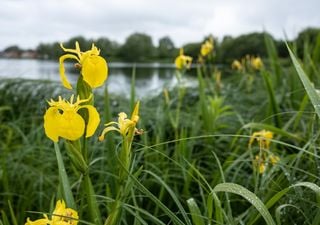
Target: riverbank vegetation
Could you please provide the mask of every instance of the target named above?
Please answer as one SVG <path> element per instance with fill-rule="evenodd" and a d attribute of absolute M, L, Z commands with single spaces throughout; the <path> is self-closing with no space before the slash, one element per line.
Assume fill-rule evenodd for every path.
<path fill-rule="evenodd" d="M 267 56 L 262 58 L 250 53 L 236 56 L 227 71 L 220 71 L 214 58 L 217 54 L 213 40 L 209 38 L 202 42 L 196 56 L 198 84 L 196 88 L 187 88 L 184 83 L 185 72 L 190 66 L 190 56 L 182 49 L 175 60 L 177 85 L 172 90 L 164 89 L 160 96 L 137 99 L 134 86 L 135 77 L 140 75 L 133 73 L 130 98 L 109 95 L 107 88 L 100 84 L 107 78 L 99 75 L 98 83 L 103 92 L 95 92 L 97 80 L 91 80 L 87 75 L 94 71 L 98 74 L 106 68 L 95 47 L 81 47 L 91 54 L 88 60 L 85 52 L 79 53 L 77 45 L 65 46 L 60 56 L 72 52 L 76 55 L 66 56 L 78 62 L 77 67 L 89 73 L 81 72 L 77 86 L 70 90 L 51 82 L 24 80 L 2 80 L 0 87 L 0 192 L 2 196 L 0 203 L 0 225 L 30 224 L 161 224 L 193 225 L 216 224 L 268 224 L 320 224 L 319 130 L 320 100 L 317 88 L 319 84 L 319 61 L 320 43 L 319 38 L 312 47 L 309 42 L 305 42 L 301 50 L 298 45 L 292 44 L 286 50 L 292 60 L 284 66 L 280 59 L 277 45 L 269 35 L 263 35 L 263 43 Z M 63 85 L 69 88 L 67 77 L 62 74 Z M 87 60 L 97 62 L 98 68 L 91 67 Z M 86 128 L 80 129 L 78 125 L 83 123 Z M 79 97 L 70 98 L 72 93 Z M 60 120 L 70 121 L 62 124 Z M 296 56 L 302 56 L 299 62 Z"/>
<path fill-rule="evenodd" d="M 201 47 L 202 41 L 194 43 L 187 43 L 181 46 L 176 46 L 169 36 L 162 37 L 156 43 L 149 34 L 141 33 L 134 33 L 127 37 L 124 43 L 119 43 L 106 37 L 97 38 L 97 39 L 86 38 L 82 36 L 73 37 L 68 40 L 62 40 L 67 48 L 72 48 L 76 40 L 85 49 L 90 48 L 92 42 L 100 47 L 102 56 L 112 62 L 118 61 L 123 62 L 171 62 L 174 57 L 178 54 L 180 47 L 184 48 L 186 54 L 194 58 L 197 57 Z M 289 57 L 284 40 L 277 40 L 267 33 L 262 32 L 260 33 L 256 32 L 237 36 L 239 37 L 226 36 L 221 40 L 215 39 L 215 51 L 216 57 L 215 62 L 221 64 L 231 63 L 235 58 L 239 58 L 247 54 L 254 55 L 258 55 L 264 58 L 268 56 L 267 50 L 264 44 L 264 36 L 268 35 L 273 41 L 279 57 L 288 59 Z M 3 50 L 3 56 L 20 57 L 29 56 L 35 58 L 56 60 L 63 54 L 58 42 L 52 43 L 41 43 L 33 50 L 24 51 L 17 46 L 9 46 Z M 320 28 L 308 28 L 301 31 L 291 42 L 296 44 L 298 56 L 302 56 L 304 47 L 304 43 L 308 42 L 311 46 L 316 43 L 320 32 Z"/>

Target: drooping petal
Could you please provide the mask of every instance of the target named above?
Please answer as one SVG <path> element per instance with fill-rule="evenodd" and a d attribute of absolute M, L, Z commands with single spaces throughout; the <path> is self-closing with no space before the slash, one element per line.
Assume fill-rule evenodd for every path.
<path fill-rule="evenodd" d="M 67 54 L 62 56 L 59 58 L 59 71 L 61 79 L 63 86 L 67 88 L 68 89 L 72 89 L 72 87 L 67 78 L 65 74 L 64 60 L 65 61 L 67 59 L 74 59 L 78 61 L 79 63 L 79 60 L 77 56 L 71 54 Z"/>
<path fill-rule="evenodd" d="M 59 136 L 57 124 L 56 122 L 61 115 L 60 114 L 58 108 L 54 107 L 50 107 L 46 112 L 44 116 L 44 127 L 46 135 L 53 141 L 56 142 L 58 142 L 58 138 Z"/>
<path fill-rule="evenodd" d="M 88 137 L 92 136 L 95 132 L 100 122 L 100 118 L 99 114 L 96 109 L 96 108 L 90 105 L 86 105 L 84 106 L 79 107 L 82 108 L 86 108 L 88 111 L 88 122 L 86 130 L 86 137 Z"/>
<path fill-rule="evenodd" d="M 108 68 L 105 59 L 100 56 L 96 55 L 89 55 L 91 56 L 87 56 L 82 65 L 82 75 L 84 80 L 93 88 L 99 87 L 99 86 L 103 85 L 103 84 L 107 78 L 108 74 Z"/>
<path fill-rule="evenodd" d="M 27 218 L 27 223 L 26 221 L 25 225 L 46 225 L 51 224 L 51 220 L 50 222 L 48 218 L 39 219 L 34 221 L 29 220 L 31 219 L 29 218 Z"/>
<path fill-rule="evenodd" d="M 119 129 L 115 127 L 111 126 L 109 126 L 105 128 L 99 137 L 99 141 L 103 141 L 106 134 L 111 131 L 116 131 L 120 133 L 121 133 Z"/>

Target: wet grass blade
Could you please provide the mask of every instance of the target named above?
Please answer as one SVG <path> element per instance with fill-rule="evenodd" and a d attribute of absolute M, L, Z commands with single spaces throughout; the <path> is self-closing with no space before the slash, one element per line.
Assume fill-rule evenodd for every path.
<path fill-rule="evenodd" d="M 253 193 L 247 189 L 240 185 L 233 183 L 223 183 L 216 185 L 214 189 L 212 190 L 215 192 L 228 192 L 236 194 L 241 196 L 251 203 L 259 212 L 261 215 L 265 220 L 267 225 L 276 225 L 276 224 L 273 219 L 267 208 L 261 200 Z"/>
<path fill-rule="evenodd" d="M 298 74 L 300 79 L 302 82 L 305 89 L 318 116 L 320 119 L 320 98 L 313 85 L 306 74 L 305 73 L 301 66 L 296 57 L 291 50 L 288 45 L 287 46 L 291 59 Z"/>
<path fill-rule="evenodd" d="M 275 205 L 285 194 L 293 188 L 298 187 L 305 187 L 310 189 L 316 193 L 317 199 L 319 199 L 320 195 L 320 187 L 313 183 L 309 182 L 299 182 L 284 189 L 275 194 L 265 205 L 268 209 Z M 257 215 L 255 219 L 248 225 L 253 224 L 254 224 L 261 215 Z M 319 205 L 319 200 L 318 203 Z"/>
<path fill-rule="evenodd" d="M 193 199 L 195 198 L 189 198 L 187 201 L 188 206 L 191 214 L 193 224 L 196 225 L 205 225 L 205 223 L 203 219 L 203 216 L 202 216 L 199 208 L 195 200 Z"/>

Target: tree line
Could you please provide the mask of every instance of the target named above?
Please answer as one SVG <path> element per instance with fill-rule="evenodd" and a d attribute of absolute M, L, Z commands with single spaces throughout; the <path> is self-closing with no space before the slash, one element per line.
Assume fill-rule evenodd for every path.
<path fill-rule="evenodd" d="M 110 61 L 140 62 L 157 61 L 166 61 L 171 62 L 173 58 L 179 54 L 179 48 L 183 46 L 185 54 L 197 59 L 200 51 L 201 45 L 209 36 L 198 42 L 192 43 L 188 43 L 182 46 L 176 46 L 169 36 L 161 37 L 156 46 L 153 43 L 152 37 L 144 33 L 134 33 L 126 38 L 125 42 L 121 44 L 106 37 L 102 37 L 97 39 L 87 39 L 82 36 L 76 36 L 63 43 L 65 48 L 74 48 L 76 40 L 78 41 L 82 50 L 86 50 L 91 48 L 93 42 L 101 51 L 101 55 Z M 216 63 L 230 63 L 232 60 L 241 58 L 247 54 L 263 57 L 267 57 L 267 50 L 265 44 L 265 35 L 269 36 L 274 43 L 280 58 L 285 58 L 289 56 L 284 41 L 275 39 L 271 34 L 264 32 L 255 32 L 234 37 L 230 36 L 225 36 L 221 41 L 214 37 L 215 59 Z M 295 44 L 298 54 L 302 56 L 304 48 L 307 42 L 310 47 L 320 44 L 320 28 L 306 28 L 299 33 L 295 39 L 290 41 Z M 59 42 L 53 43 L 40 43 L 35 50 L 39 58 L 44 59 L 50 59 L 57 60 L 63 53 Z M 10 46 L 4 50 L 4 52 L 14 49 L 19 50 L 18 46 Z"/>

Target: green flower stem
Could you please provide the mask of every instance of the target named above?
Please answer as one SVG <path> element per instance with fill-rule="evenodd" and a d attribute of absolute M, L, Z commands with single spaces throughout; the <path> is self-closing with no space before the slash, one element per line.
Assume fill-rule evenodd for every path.
<path fill-rule="evenodd" d="M 76 205 L 73 197 L 70 185 L 65 168 L 60 150 L 58 143 L 54 142 L 54 147 L 57 159 L 59 172 L 59 177 L 60 185 L 62 185 L 61 191 L 62 189 L 62 194 L 66 203 L 68 207 L 75 209 L 76 209 Z"/>

